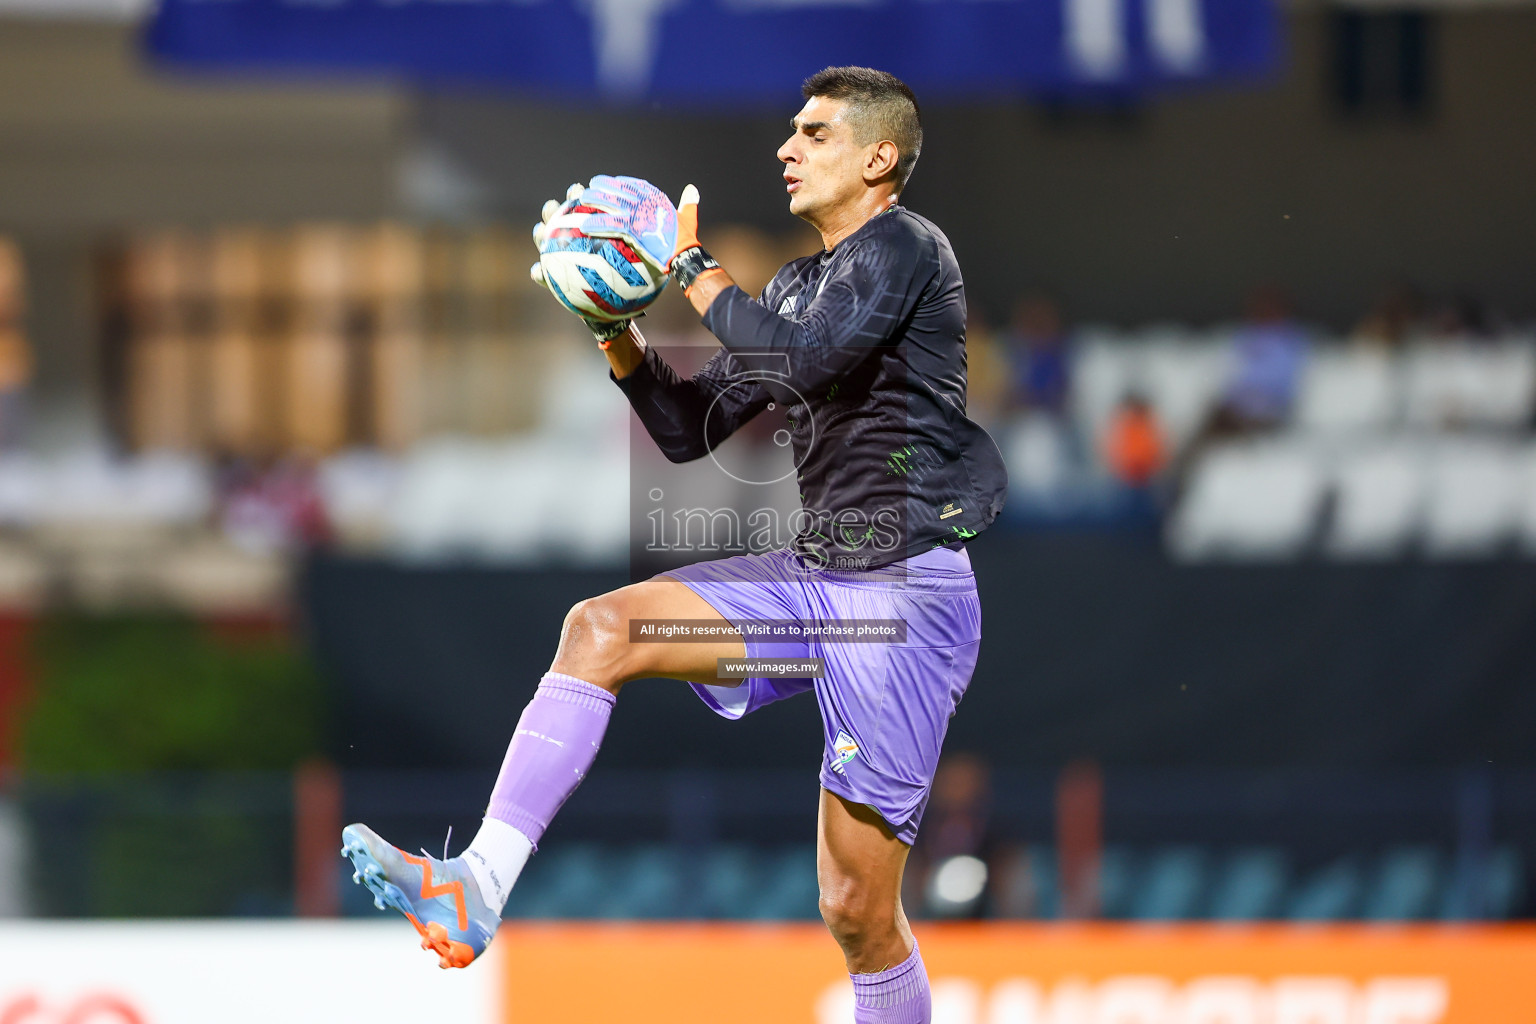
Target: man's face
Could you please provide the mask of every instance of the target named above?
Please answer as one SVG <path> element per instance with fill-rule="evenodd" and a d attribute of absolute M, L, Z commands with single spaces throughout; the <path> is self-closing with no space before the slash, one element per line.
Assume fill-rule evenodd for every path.
<path fill-rule="evenodd" d="M 868 147 L 855 144 L 852 127 L 845 121 L 846 101 L 812 97 L 792 120 L 793 133 L 776 154 L 785 165 L 784 178 L 790 198 L 790 213 L 811 221 L 857 198 L 863 190 L 863 168 Z"/>

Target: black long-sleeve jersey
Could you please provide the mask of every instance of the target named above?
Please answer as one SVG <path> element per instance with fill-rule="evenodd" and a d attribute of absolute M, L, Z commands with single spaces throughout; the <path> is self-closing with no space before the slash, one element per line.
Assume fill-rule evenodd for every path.
<path fill-rule="evenodd" d="M 822 564 L 854 568 L 875 568 L 951 542 L 969 540 L 993 522 L 1005 501 L 1006 470 L 992 437 L 966 415 L 965 301 L 960 271 L 948 240 L 933 223 L 897 205 L 873 218 L 832 250 L 789 262 L 755 300 L 735 286 L 718 295 L 702 320 L 724 347 L 690 378 L 683 379 L 652 349 L 632 374 L 617 381 L 655 442 L 673 463 L 700 458 L 774 401 L 786 406 L 804 516 L 792 544 L 797 552 Z"/>

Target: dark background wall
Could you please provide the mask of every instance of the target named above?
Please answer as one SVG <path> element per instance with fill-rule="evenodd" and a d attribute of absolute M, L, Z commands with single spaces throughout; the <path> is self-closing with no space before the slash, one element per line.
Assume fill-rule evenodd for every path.
<path fill-rule="evenodd" d="M 971 545 L 984 608 L 984 642 L 976 677 L 951 727 L 948 749 L 979 751 L 1000 767 L 1053 767 L 1086 755 L 1113 766 L 1264 768 L 1534 765 L 1536 757 L 1536 563 L 1180 567 L 1167 562 L 1153 542 L 1101 535 L 1022 535 L 993 530 Z M 331 743 L 339 763 L 353 767 L 492 767 L 499 763 L 519 712 L 552 656 L 563 612 L 575 601 L 627 582 L 620 573 L 408 569 L 321 558 L 310 565 L 302 587 L 309 629 L 331 689 Z M 715 717 L 680 682 L 642 681 L 627 689 L 604 745 L 604 765 L 636 768 L 810 768 L 820 757 L 821 736 L 816 706 L 809 698 L 781 702 L 734 724 Z"/>

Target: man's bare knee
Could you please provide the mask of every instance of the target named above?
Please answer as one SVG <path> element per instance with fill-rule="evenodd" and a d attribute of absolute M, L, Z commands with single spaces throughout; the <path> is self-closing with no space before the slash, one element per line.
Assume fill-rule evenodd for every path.
<path fill-rule="evenodd" d="M 839 881 L 834 883 L 823 885 L 818 901 L 820 912 L 824 922 L 845 953 L 855 956 L 875 940 L 886 938 L 886 933 L 895 929 L 894 907 L 878 907 L 856 884 L 849 881 Z"/>
<path fill-rule="evenodd" d="M 628 635 L 629 614 L 624 600 L 611 593 L 580 601 L 569 610 L 563 623 L 559 645 L 551 670 L 576 677 L 616 693 L 629 678 L 633 655 Z"/>

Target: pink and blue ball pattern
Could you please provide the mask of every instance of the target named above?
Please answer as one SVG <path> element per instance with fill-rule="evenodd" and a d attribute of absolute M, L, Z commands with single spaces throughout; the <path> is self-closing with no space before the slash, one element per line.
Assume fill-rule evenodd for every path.
<path fill-rule="evenodd" d="M 581 205 L 599 211 L 588 222 L 586 229 L 588 235 L 603 237 L 625 237 L 656 269 L 665 270 L 676 247 L 677 229 L 677 212 L 669 198 L 659 189 L 643 179 L 625 176 L 598 175 L 593 178 L 578 200 Z"/>
<path fill-rule="evenodd" d="M 653 283 L 648 276 L 642 258 L 623 238 L 593 237 L 584 231 L 573 227 L 559 227 L 547 233 L 541 254 L 572 252 L 597 255 L 627 284 L 645 291 L 637 297 L 627 297 L 620 294 L 595 270 L 588 267 L 576 267 L 586 286 L 582 291 L 587 302 L 610 318 L 617 319 L 636 314 L 653 303 L 666 283 L 665 278 Z M 565 293 L 557 279 L 550 277 L 546 282 L 553 294 L 566 308 L 580 316 L 591 316 L 593 311 L 576 304 Z M 587 212 L 578 204 L 568 212 L 577 213 Z"/>
<path fill-rule="evenodd" d="M 665 267 L 675 246 L 677 227 L 675 208 L 663 192 L 641 179 L 599 175 L 575 198 L 564 203 L 541 240 L 541 257 L 570 253 L 593 258 L 553 262 L 564 269 L 549 274 L 551 263 L 546 259 L 546 283 L 559 301 L 578 316 L 615 321 L 633 316 L 655 301 L 667 282 Z"/>

